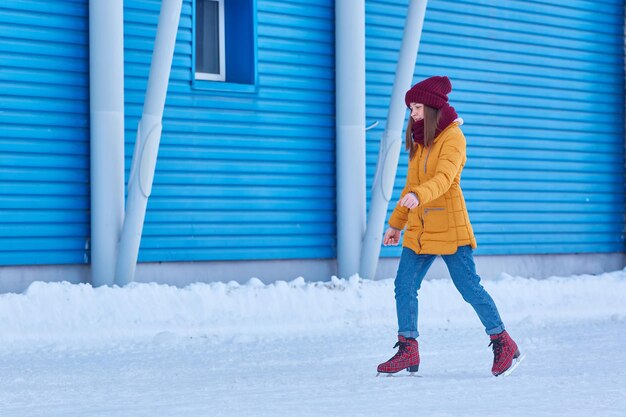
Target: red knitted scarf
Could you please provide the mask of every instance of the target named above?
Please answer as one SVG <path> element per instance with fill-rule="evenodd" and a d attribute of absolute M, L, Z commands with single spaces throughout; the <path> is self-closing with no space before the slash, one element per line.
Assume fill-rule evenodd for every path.
<path fill-rule="evenodd" d="M 435 137 L 436 137 L 458 117 L 458 116 L 454 108 L 447 103 L 440 109 L 441 114 L 438 125 L 436 130 Z M 424 121 L 423 119 L 416 122 L 414 120 L 412 127 L 412 134 L 414 143 L 424 145 Z"/>

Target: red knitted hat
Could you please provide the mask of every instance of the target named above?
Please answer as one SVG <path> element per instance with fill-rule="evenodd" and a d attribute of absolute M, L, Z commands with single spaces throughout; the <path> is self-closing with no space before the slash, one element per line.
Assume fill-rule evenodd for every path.
<path fill-rule="evenodd" d="M 450 81 L 447 76 L 433 76 L 422 81 L 416 84 L 408 90 L 405 96 L 405 102 L 408 108 L 412 102 L 427 105 L 434 108 L 439 109 L 445 105 L 448 101 L 447 95 L 451 92 L 452 89 Z"/>

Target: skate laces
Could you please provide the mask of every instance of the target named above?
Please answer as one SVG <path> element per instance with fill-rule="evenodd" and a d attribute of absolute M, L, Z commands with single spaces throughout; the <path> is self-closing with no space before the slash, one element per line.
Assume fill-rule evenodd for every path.
<path fill-rule="evenodd" d="M 401 356 L 408 351 L 409 343 L 410 342 L 404 342 L 398 341 L 394 346 L 393 348 L 395 349 L 395 348 L 399 347 L 399 348 L 398 352 L 394 355 L 394 358 L 398 356 Z"/>
<path fill-rule="evenodd" d="M 504 345 L 504 341 L 500 339 L 493 339 L 488 346 L 492 346 L 493 351 L 494 355 L 497 359 L 502 353 L 502 352 Z"/>

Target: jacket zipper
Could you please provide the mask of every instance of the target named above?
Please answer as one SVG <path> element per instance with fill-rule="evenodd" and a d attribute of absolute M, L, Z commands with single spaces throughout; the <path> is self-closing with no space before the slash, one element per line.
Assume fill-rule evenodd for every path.
<path fill-rule="evenodd" d="M 424 228 L 424 221 L 422 216 L 420 216 L 421 226 L 420 232 L 418 236 L 418 243 L 419 251 L 421 252 L 422 247 L 421 244 L 421 238 Z M 419 212 L 418 215 L 419 217 Z"/>
<path fill-rule="evenodd" d="M 424 214 L 425 214 L 430 211 L 442 211 L 445 209 L 441 207 L 436 207 L 434 208 L 425 208 L 424 210 Z"/>
<path fill-rule="evenodd" d="M 423 215 L 420 215 L 421 206 L 418 206 L 418 211 L 417 213 L 421 223 L 421 228 L 418 237 L 417 241 L 419 249 L 420 253 L 422 249 L 421 241 L 421 237 L 423 232 L 424 226 L 424 222 Z M 419 160 L 421 160 L 423 153 L 424 148 L 422 145 L 422 147 Z M 420 183 L 419 174 L 420 170 L 418 167 L 417 171 L 418 177 L 418 183 Z M 426 160 L 427 162 L 429 151 L 430 153 L 430 149 L 429 149 Z M 425 172 L 426 174 L 426 169 Z"/>
<path fill-rule="evenodd" d="M 418 160 L 421 160 L 423 153 L 423 148 L 424 150 L 423 145 L 420 151 L 420 155 Z M 420 183 L 419 172 L 420 172 L 419 167 L 419 163 L 418 166 L 417 172 L 418 178 L 418 183 Z"/>
<path fill-rule="evenodd" d="M 427 163 L 428 159 L 431 149 L 431 147 L 429 147 L 426 158 L 424 165 L 424 171 L 425 175 L 427 171 Z"/>

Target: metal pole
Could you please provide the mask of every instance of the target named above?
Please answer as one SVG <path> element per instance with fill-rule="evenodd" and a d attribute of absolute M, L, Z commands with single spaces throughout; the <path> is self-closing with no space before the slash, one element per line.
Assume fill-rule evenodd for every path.
<path fill-rule="evenodd" d="M 124 218 L 124 60 L 123 37 L 123 0 L 90 0 L 89 5 L 90 90 L 90 161 L 91 195 L 91 273 L 93 286 L 112 285 L 114 281 L 115 263 L 117 256 L 117 247 Z"/>
<path fill-rule="evenodd" d="M 386 126 L 382 139 L 372 191 L 368 217 L 367 228 L 362 248 L 359 273 L 361 277 L 374 280 L 380 254 L 383 229 L 388 206 L 392 193 L 402 141 L 402 133 L 404 118 L 406 111 L 404 100 L 404 96 L 412 81 L 424 20 L 428 0 L 411 0 L 406 19 L 400 55 L 393 87 Z"/>
<path fill-rule="evenodd" d="M 142 117 L 139 124 L 128 188 L 127 206 L 119 249 L 119 256 L 115 276 L 115 282 L 119 285 L 125 285 L 133 280 L 135 271 L 148 199 L 151 193 L 162 128 L 162 118 L 177 33 L 182 5 L 182 0 L 163 0 L 160 13 L 144 106 Z"/>
<path fill-rule="evenodd" d="M 337 248 L 338 276 L 346 278 L 358 273 L 359 262 L 362 240 L 365 230 L 366 204 L 365 123 L 365 0 L 337 0 L 335 4 L 336 34 L 336 108 L 337 224 Z"/>

